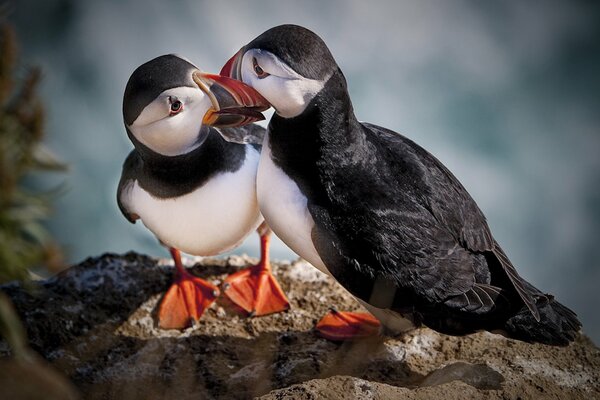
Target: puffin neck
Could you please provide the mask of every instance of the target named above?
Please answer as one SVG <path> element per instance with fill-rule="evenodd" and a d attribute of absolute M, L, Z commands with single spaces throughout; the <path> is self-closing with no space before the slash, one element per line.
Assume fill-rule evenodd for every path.
<path fill-rule="evenodd" d="M 290 136 L 287 131 L 290 127 L 297 126 L 311 126 L 310 132 L 307 131 L 301 134 L 305 139 L 314 135 L 322 136 L 320 138 L 326 140 L 341 136 L 337 139 L 349 140 L 353 139 L 346 134 L 348 125 L 358 124 L 358 120 L 356 119 L 348 91 L 346 80 L 342 72 L 339 68 L 336 72 L 332 74 L 321 91 L 312 99 L 304 111 L 298 116 L 291 118 L 285 118 L 275 114 L 271 120 L 271 124 L 273 129 L 269 129 L 270 134 Z M 318 130 L 313 128 L 318 126 Z"/>
<path fill-rule="evenodd" d="M 143 162 L 143 175 L 155 181 L 161 181 L 169 185 L 176 185 L 184 183 L 202 183 L 215 174 L 221 172 L 234 172 L 242 165 L 245 154 L 245 147 L 237 144 L 226 142 L 214 128 L 202 127 L 207 130 L 198 135 L 204 139 L 199 146 L 190 152 L 175 156 L 166 156 L 155 152 L 140 142 L 127 130 L 128 134 Z"/>
<path fill-rule="evenodd" d="M 276 114 L 272 117 L 269 127 L 269 135 L 270 141 L 285 142 L 313 142 L 314 145 L 321 146 L 334 142 L 341 147 L 351 144 L 357 140 L 362 140 L 364 137 L 353 137 L 353 133 L 360 134 L 362 130 L 348 128 L 359 124 L 354 113 L 352 103 L 348 93 L 345 77 L 339 68 L 336 72 L 330 77 L 323 88 L 311 101 L 301 114 L 292 118 L 285 118 Z"/>
<path fill-rule="evenodd" d="M 154 151 L 137 139 L 128 128 L 126 128 L 128 136 L 144 163 L 144 167 L 158 173 L 162 171 L 167 172 L 171 172 L 184 166 L 188 166 L 196 160 L 205 151 L 205 147 L 215 140 L 210 141 L 210 132 L 208 127 L 202 127 L 197 140 L 201 142 L 198 146 L 189 152 L 174 156 L 167 156 Z"/>
<path fill-rule="evenodd" d="M 324 87 L 309 104 L 302 114 L 293 118 L 284 118 L 276 114 L 272 118 L 269 125 L 268 142 L 273 162 L 295 181 L 302 193 L 313 202 L 324 204 L 327 198 L 324 187 L 318 183 L 322 181 L 322 166 L 332 160 L 353 160 L 351 156 L 344 158 L 347 154 L 351 155 L 356 146 L 365 141 L 364 134 L 354 114 L 343 74 L 338 70 L 327 82 Z"/>

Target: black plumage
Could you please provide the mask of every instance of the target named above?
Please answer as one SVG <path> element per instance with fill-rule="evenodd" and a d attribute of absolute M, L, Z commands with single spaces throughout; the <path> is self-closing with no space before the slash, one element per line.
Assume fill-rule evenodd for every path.
<path fill-rule="evenodd" d="M 293 118 L 283 118 L 275 113 L 269 125 L 269 144 L 275 164 L 294 180 L 307 199 L 307 206 L 315 224 L 311 235 L 317 252 L 332 275 L 352 294 L 376 307 L 391 309 L 412 320 L 448 334 L 463 334 L 479 330 L 504 330 L 509 336 L 528 341 L 564 346 L 573 340 L 581 325 L 573 312 L 523 280 L 493 237 L 482 212 L 460 182 L 432 155 L 409 139 L 385 128 L 360 122 L 355 117 L 343 74 L 333 60 L 334 71 L 322 90 L 314 97 L 302 114 Z M 277 31 L 269 51 L 285 60 L 298 56 L 287 47 L 282 49 L 278 45 L 285 45 L 285 26 Z M 313 33 L 309 44 L 294 44 L 312 53 L 324 54 L 324 50 L 315 51 L 312 46 L 327 48 L 317 35 Z M 298 71 L 303 61 L 301 57 L 290 64 Z M 260 37 L 260 43 L 269 43 L 268 31 Z M 256 47 L 255 40 L 247 48 Z"/>
<path fill-rule="evenodd" d="M 338 68 L 333 57 L 327 46 L 321 46 L 322 42 L 320 38 L 305 28 L 295 25 L 281 25 L 268 30 L 256 38 L 241 50 L 243 52 L 247 49 L 258 49 L 268 51 L 275 54 L 295 71 L 304 77 L 311 79 L 320 80 L 324 79 Z"/>

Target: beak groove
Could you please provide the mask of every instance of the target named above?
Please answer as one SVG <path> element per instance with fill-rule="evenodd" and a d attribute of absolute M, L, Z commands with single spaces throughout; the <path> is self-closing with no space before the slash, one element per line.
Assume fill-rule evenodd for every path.
<path fill-rule="evenodd" d="M 244 51 L 244 48 L 241 48 L 235 55 L 230 58 L 222 68 L 220 72 L 220 75 L 228 77 L 239 80 L 241 80 L 241 61 L 242 55 Z"/>

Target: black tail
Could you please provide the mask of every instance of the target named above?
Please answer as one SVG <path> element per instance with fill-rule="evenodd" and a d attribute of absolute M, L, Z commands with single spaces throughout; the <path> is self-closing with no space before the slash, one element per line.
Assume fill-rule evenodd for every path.
<path fill-rule="evenodd" d="M 537 322 L 530 310 L 525 306 L 515 315 L 510 318 L 506 321 L 505 328 L 510 337 L 529 342 L 535 342 L 550 345 L 566 346 L 576 338 L 577 334 L 581 327 L 581 324 L 574 312 L 554 299 L 551 295 L 544 295 L 530 285 L 527 285 L 540 294 L 536 299 L 536 305 L 539 311 L 541 321 Z"/>

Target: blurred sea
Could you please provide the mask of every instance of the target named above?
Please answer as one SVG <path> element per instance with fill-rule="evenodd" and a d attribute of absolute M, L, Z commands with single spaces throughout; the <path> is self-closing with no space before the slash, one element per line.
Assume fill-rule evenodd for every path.
<path fill-rule="evenodd" d="M 121 216 L 114 197 L 123 161 L 131 148 L 122 124 L 121 109 L 122 94 L 129 75 L 139 64 L 164 53 L 183 54 L 204 70 L 218 72 L 223 63 L 243 45 L 268 28 L 283 23 L 296 23 L 314 30 L 326 41 L 347 77 L 357 116 L 362 120 L 379 124 L 405 134 L 437 156 L 465 185 L 487 216 L 492 230 L 523 276 L 543 290 L 553 294 L 580 315 L 587 333 L 600 343 L 600 313 L 593 309 L 599 304 L 600 264 L 597 251 L 600 232 L 600 3 L 572 1 L 437 2 L 384 1 L 373 4 L 356 0 L 288 2 L 274 1 L 140 1 L 9 0 L 5 7 L 20 36 L 23 65 L 40 65 L 43 69 L 42 92 L 47 113 L 47 145 L 71 167 L 67 177 L 45 176 L 35 184 L 48 188 L 65 180 L 69 191 L 59 199 L 50 229 L 66 248 L 70 263 L 99 253 L 134 250 L 158 256 L 169 255 L 141 224 L 131 225 Z M 258 255 L 258 238 L 252 235 L 237 252 Z M 276 241 L 272 257 L 282 259 L 295 257 L 282 243 Z"/>

